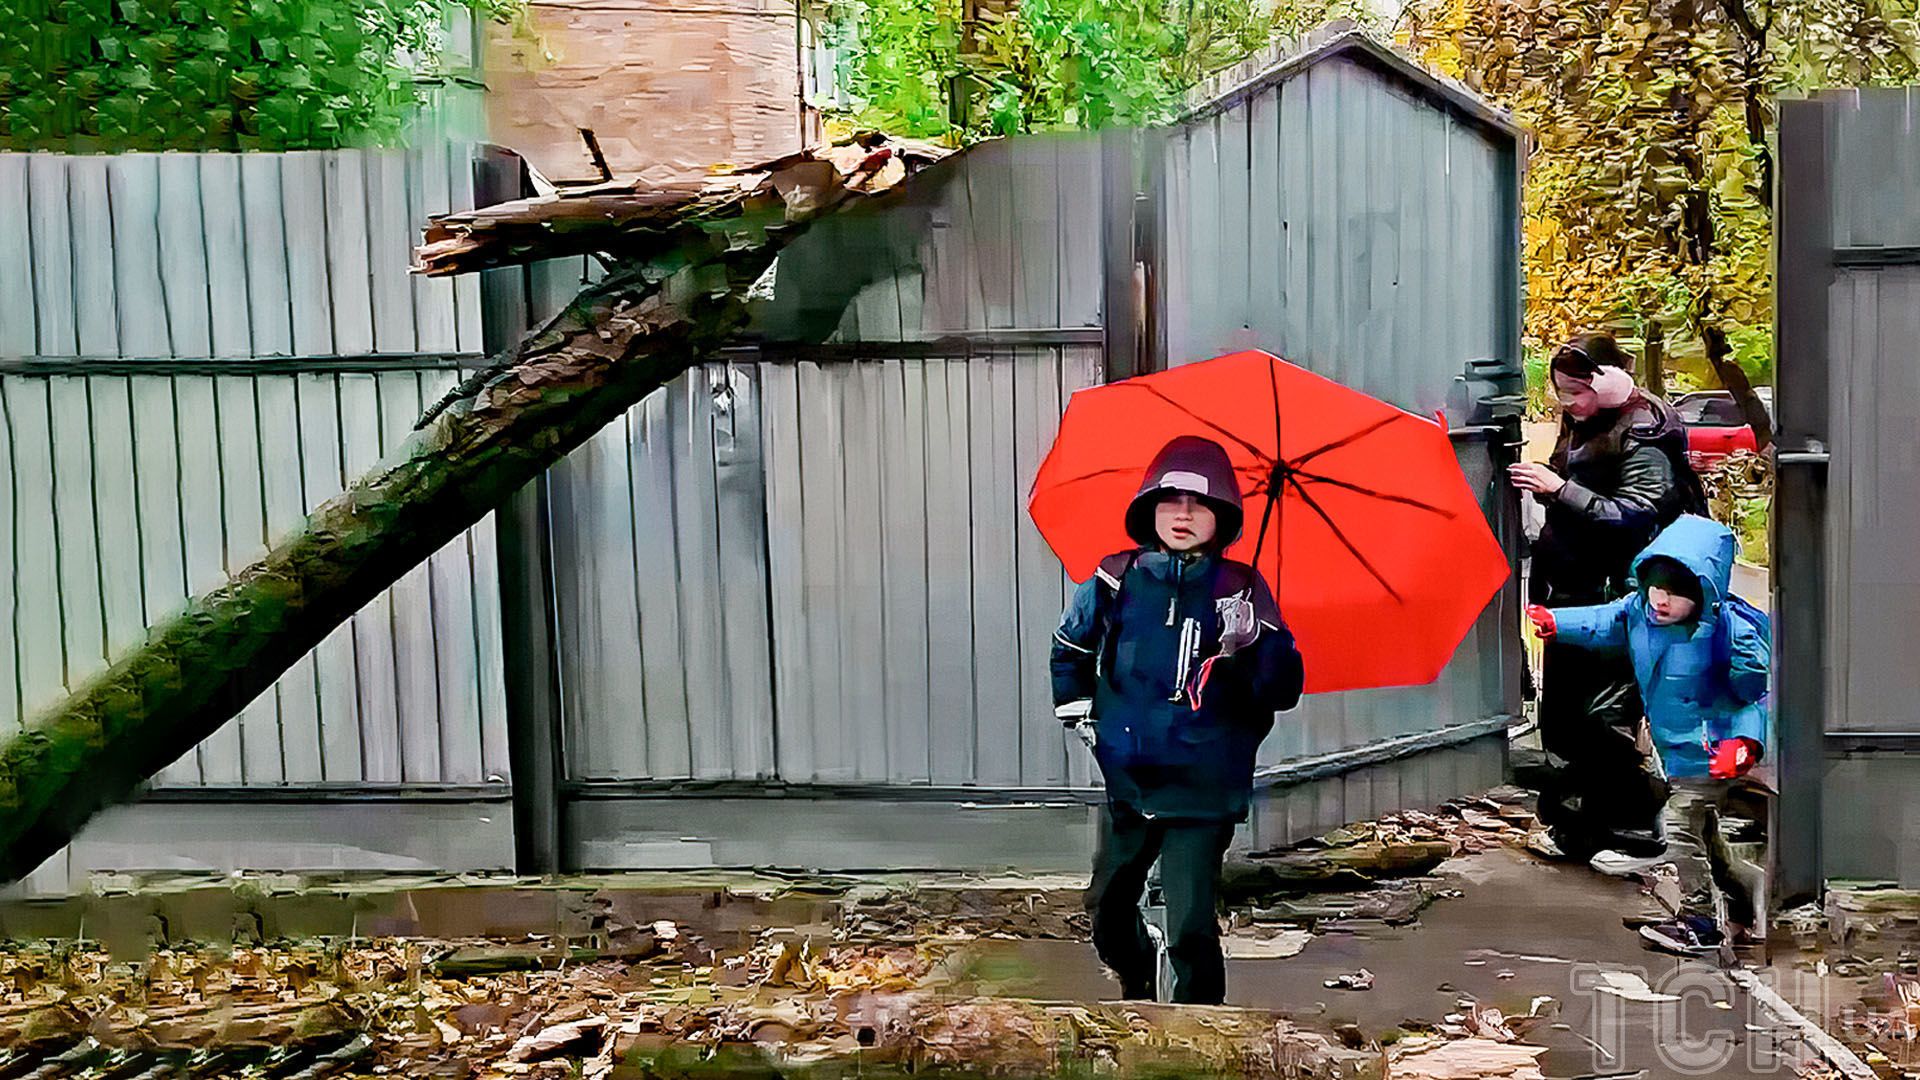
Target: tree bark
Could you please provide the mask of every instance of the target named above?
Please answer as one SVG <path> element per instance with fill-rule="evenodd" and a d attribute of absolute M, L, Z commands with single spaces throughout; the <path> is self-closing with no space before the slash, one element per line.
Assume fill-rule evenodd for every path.
<path fill-rule="evenodd" d="M 528 200 L 437 219 L 419 256 L 425 273 L 456 272 L 605 246 L 625 254 L 615 274 L 580 295 L 554 319 L 436 407 L 396 456 L 314 511 L 301 530 L 218 588 L 191 600 L 183 612 L 151 628 L 146 641 L 0 748 L 0 880 L 18 880 L 67 843 L 89 818 L 217 730 L 355 611 L 631 406 L 723 345 L 746 318 L 746 293 L 785 243 L 812 221 L 853 198 L 883 192 L 904 181 L 909 152 L 870 137 L 856 144 L 820 149 L 668 197 L 622 190 Z"/>

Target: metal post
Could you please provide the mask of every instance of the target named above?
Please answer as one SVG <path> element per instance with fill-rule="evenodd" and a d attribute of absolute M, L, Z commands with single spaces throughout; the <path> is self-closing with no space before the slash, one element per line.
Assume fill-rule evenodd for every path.
<path fill-rule="evenodd" d="M 1105 381 L 1126 378 L 1141 372 L 1141 319 L 1135 286 L 1136 248 L 1136 204 L 1135 159 L 1136 132 L 1119 128 L 1101 134 L 1101 170 L 1103 194 L 1103 320 L 1105 331 Z"/>
<path fill-rule="evenodd" d="M 533 876 L 557 873 L 563 868 L 563 840 L 561 819 L 558 666 L 553 634 L 554 618 L 545 475 L 511 497 L 495 514 L 501 601 L 502 637 L 516 872 Z M 515 267 L 482 272 L 483 344 L 490 356 L 513 346 L 530 328 L 531 308 L 526 269 Z M 476 164 L 476 201 L 483 206 L 528 195 L 523 164 L 518 156 L 490 146 Z"/>
<path fill-rule="evenodd" d="M 1775 197 L 1777 433 L 1775 444 L 1776 485 L 1770 537 L 1775 635 L 1773 671 L 1780 798 L 1775 814 L 1776 902 L 1785 905 L 1820 896 L 1824 886 L 1822 843 L 1822 786 L 1826 766 L 1827 456 L 1830 443 L 1828 319 L 1834 273 L 1826 128 L 1828 103 L 1818 100 L 1781 102 L 1778 170 Z"/>

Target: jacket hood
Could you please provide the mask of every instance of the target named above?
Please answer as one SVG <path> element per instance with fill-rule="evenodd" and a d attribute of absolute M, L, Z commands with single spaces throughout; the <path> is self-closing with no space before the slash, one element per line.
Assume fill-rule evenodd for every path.
<path fill-rule="evenodd" d="M 1678 562 L 1699 579 L 1704 603 L 1703 622 L 1729 594 L 1732 572 L 1737 546 L 1734 534 L 1729 528 L 1709 519 L 1693 515 L 1682 515 L 1658 535 L 1634 560 L 1630 582 L 1635 591 L 1639 589 L 1642 564 L 1653 557 L 1664 557 Z"/>
<path fill-rule="evenodd" d="M 1129 537 L 1142 547 L 1153 548 L 1159 544 L 1154 525 L 1154 507 L 1159 497 L 1166 493 L 1187 493 L 1202 500 L 1213 509 L 1218 522 L 1213 550 L 1224 550 L 1238 539 L 1243 525 L 1242 497 L 1230 458 L 1219 444 L 1199 436 L 1180 436 L 1168 442 L 1156 456 L 1145 475 L 1142 486 L 1126 511 L 1125 522 Z"/>

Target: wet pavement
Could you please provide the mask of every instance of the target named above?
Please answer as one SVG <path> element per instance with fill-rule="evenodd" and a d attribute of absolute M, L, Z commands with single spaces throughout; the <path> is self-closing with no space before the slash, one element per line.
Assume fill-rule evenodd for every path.
<path fill-rule="evenodd" d="M 1463 1000 L 1516 1017 L 1530 1014 L 1534 998 L 1549 997 L 1559 1008 L 1558 1023 L 1537 1025 L 1525 1041 L 1549 1047 L 1539 1064 L 1547 1077 L 1791 1077 L 1805 1052 L 1780 1018 L 1755 1001 L 1712 961 L 1688 961 L 1643 949 L 1638 935 L 1621 925 L 1621 915 L 1651 910 L 1636 885 L 1573 866 L 1546 864 L 1509 848 L 1451 860 L 1434 876 L 1434 888 L 1462 890 L 1459 899 L 1438 899 L 1410 926 L 1371 924 L 1316 935 L 1296 957 L 1229 961 L 1228 1004 L 1281 1011 L 1302 1023 L 1330 1032 L 1352 1024 L 1368 1039 L 1390 1041 L 1400 1033 L 1463 1011 Z M 1065 941 L 993 942 L 1005 992 L 1084 999 L 1110 996 L 1115 990 L 1086 945 Z M 1324 983 L 1362 968 L 1374 973 L 1374 988 L 1368 991 L 1329 990 Z"/>

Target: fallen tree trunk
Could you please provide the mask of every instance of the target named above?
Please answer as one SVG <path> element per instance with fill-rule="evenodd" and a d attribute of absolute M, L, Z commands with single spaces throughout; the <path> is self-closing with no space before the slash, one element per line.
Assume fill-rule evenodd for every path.
<path fill-rule="evenodd" d="M 610 250 L 621 258 L 613 273 L 436 407 L 398 455 L 313 512 L 301 532 L 149 632 L 147 640 L 0 748 L 0 880 L 18 880 L 63 846 L 96 811 L 131 794 L 138 784 L 212 734 L 360 607 L 641 399 L 714 352 L 745 320 L 747 291 L 800 229 L 851 200 L 892 190 L 935 154 L 922 147 L 869 137 L 794 156 L 693 189 L 663 193 L 611 188 L 521 201 L 437 219 L 418 253 L 421 272 L 440 275 L 588 250 Z"/>

